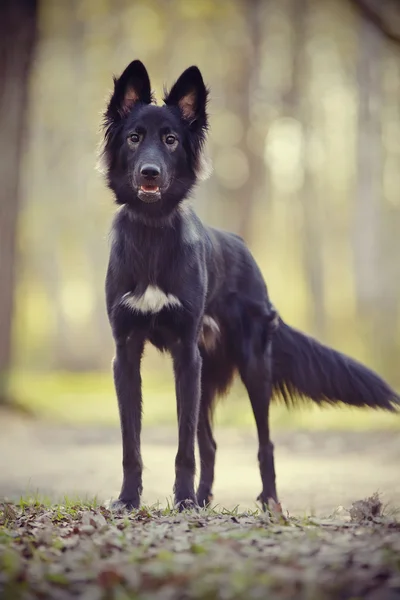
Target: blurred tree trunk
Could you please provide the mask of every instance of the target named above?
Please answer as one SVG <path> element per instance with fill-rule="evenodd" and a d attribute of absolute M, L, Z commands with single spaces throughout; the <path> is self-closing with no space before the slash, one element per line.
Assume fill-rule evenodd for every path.
<path fill-rule="evenodd" d="M 241 0 L 237 6 L 241 15 L 242 31 L 239 36 L 243 45 L 238 48 L 234 64 L 230 70 L 230 74 L 226 76 L 223 87 L 227 98 L 227 108 L 239 118 L 243 134 L 239 142 L 235 146 L 246 160 L 248 171 L 245 181 L 233 189 L 229 189 L 221 184 L 215 184 L 220 188 L 217 192 L 221 199 L 221 212 L 223 216 L 225 228 L 236 232 L 249 242 L 251 222 L 255 200 L 265 184 L 265 166 L 262 154 L 249 151 L 248 136 L 254 134 L 252 128 L 254 124 L 253 111 L 253 101 L 257 96 L 259 85 L 259 75 L 260 57 L 263 29 L 263 16 L 266 3 L 261 0 Z"/>
<path fill-rule="evenodd" d="M 7 378 L 11 364 L 11 341 L 16 254 L 17 221 L 19 206 L 19 190 L 20 166 L 25 127 L 25 118 L 29 76 L 36 36 L 37 12 L 37 2 L 33 0 L 2 0 L 0 8 L 0 98 L 0 183 L 0 308 L 0 403 L 6 401 L 7 389 Z"/>
<path fill-rule="evenodd" d="M 361 10 L 362 17 L 359 21 L 359 49 L 357 69 L 359 95 L 358 144 L 358 175 L 353 224 L 353 253 L 354 257 L 357 304 L 364 328 L 373 341 L 373 360 L 379 370 L 392 381 L 398 384 L 398 314 L 398 264 L 392 259 L 395 255 L 395 241 L 398 236 L 397 212 L 386 205 L 383 188 L 384 153 L 382 120 L 388 100 L 384 95 L 384 74 L 387 45 L 385 37 L 400 43 L 400 4 L 391 0 L 384 0 L 380 3 L 375 0 L 353 0 Z"/>
<path fill-rule="evenodd" d="M 381 220 L 382 172 L 381 107 L 382 72 L 381 67 L 381 50 L 382 40 L 380 34 L 370 22 L 360 19 L 357 74 L 359 94 L 358 103 L 358 146 L 357 150 L 358 166 L 357 187 L 353 223 L 353 249 L 355 265 L 355 275 L 357 302 L 358 308 L 363 316 L 368 317 L 379 297 L 380 276 L 379 271 L 379 255 Z"/>
<path fill-rule="evenodd" d="M 258 95 L 261 54 L 261 49 L 263 38 L 263 19 L 266 0 L 254 0 L 250 2 L 243 0 L 243 10 L 248 13 L 248 36 L 252 43 L 252 49 L 251 58 L 247 66 L 247 87 L 244 87 L 245 93 L 238 90 L 237 97 L 243 99 L 242 113 L 244 129 L 244 138 L 242 150 L 248 158 L 249 166 L 248 180 L 237 192 L 240 196 L 240 214 L 238 226 L 238 232 L 246 241 L 250 242 L 251 226 L 255 203 L 259 194 L 258 190 L 265 187 L 266 181 L 265 175 L 266 169 L 263 157 L 260 153 L 250 152 L 246 140 L 246 135 L 254 135 L 251 129 L 255 122 L 252 107 L 252 99 Z M 267 190 L 265 190 L 265 198 L 267 195 Z"/>
<path fill-rule="evenodd" d="M 292 20 L 294 33 L 292 48 L 292 59 L 293 63 L 291 84 L 284 97 L 283 104 L 286 115 L 299 120 L 302 126 L 304 143 L 304 149 L 303 162 L 304 176 L 302 188 L 299 193 L 301 199 L 303 215 L 302 240 L 304 271 L 309 291 L 312 299 L 311 323 L 312 333 L 323 339 L 326 331 L 325 297 L 323 273 L 323 241 L 321 229 L 319 199 L 315 187 L 313 174 L 310 170 L 310 158 L 311 128 L 312 111 L 310 105 L 310 93 L 308 89 L 310 78 L 309 58 L 307 54 L 307 26 L 311 11 L 308 0 L 292 0 Z"/>
<path fill-rule="evenodd" d="M 351 2 L 362 15 L 366 19 L 375 27 L 381 31 L 388 39 L 398 44 L 400 43 L 400 4 L 399 0 L 351 0 Z"/>

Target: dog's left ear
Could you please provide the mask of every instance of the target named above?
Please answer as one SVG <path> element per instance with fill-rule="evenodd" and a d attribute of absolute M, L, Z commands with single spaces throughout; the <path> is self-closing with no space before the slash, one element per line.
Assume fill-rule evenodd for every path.
<path fill-rule="evenodd" d="M 182 118 L 192 127 L 198 129 L 207 129 L 207 117 L 206 108 L 208 95 L 208 91 L 204 83 L 200 70 L 195 66 L 191 66 L 183 72 L 170 91 L 164 99 L 166 106 L 177 106 L 180 110 Z"/>

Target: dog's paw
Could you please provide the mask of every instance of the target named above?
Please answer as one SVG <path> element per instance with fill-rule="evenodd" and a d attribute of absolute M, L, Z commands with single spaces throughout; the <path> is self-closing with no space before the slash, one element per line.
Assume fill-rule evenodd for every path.
<path fill-rule="evenodd" d="M 199 506 L 199 507 L 203 508 L 205 507 L 209 507 L 213 501 L 214 497 L 212 493 L 209 489 L 204 489 L 203 491 L 200 487 L 197 493 L 197 502 Z"/>
<path fill-rule="evenodd" d="M 186 498 L 181 500 L 177 498 L 175 498 L 175 508 L 176 508 L 181 512 L 188 510 L 195 511 L 197 511 L 199 507 L 197 503 L 197 499 L 194 496 L 190 498 Z"/>
<path fill-rule="evenodd" d="M 130 512 L 139 508 L 140 506 L 140 501 L 137 497 L 137 499 L 120 499 L 110 502 L 108 507 L 110 511 L 115 512 Z"/>
<path fill-rule="evenodd" d="M 256 500 L 261 504 L 263 512 L 267 513 L 273 521 L 285 521 L 287 520 L 283 513 L 282 507 L 280 502 L 276 501 L 274 498 L 270 497 L 266 498 L 261 493 Z"/>

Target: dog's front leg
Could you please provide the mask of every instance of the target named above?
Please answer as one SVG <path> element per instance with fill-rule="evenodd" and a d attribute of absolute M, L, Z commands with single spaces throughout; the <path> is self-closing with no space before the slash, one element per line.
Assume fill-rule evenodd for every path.
<path fill-rule="evenodd" d="M 113 363 L 114 379 L 119 408 L 123 450 L 123 482 L 119 500 L 115 503 L 115 507 L 122 505 L 128 509 L 139 508 L 142 489 L 142 464 L 140 438 L 141 430 L 142 400 L 140 366 L 144 345 L 144 340 L 140 337 L 135 338 L 134 334 L 116 342 L 116 355 Z"/>
<path fill-rule="evenodd" d="M 175 472 L 176 476 L 174 485 L 175 503 L 181 510 L 197 506 L 196 496 L 194 490 L 195 464 L 195 443 L 199 412 L 200 396 L 201 358 L 197 343 L 193 339 L 188 342 L 180 342 L 174 349 L 172 353 L 173 357 L 175 378 L 178 420 L 179 441 L 175 464 Z"/>

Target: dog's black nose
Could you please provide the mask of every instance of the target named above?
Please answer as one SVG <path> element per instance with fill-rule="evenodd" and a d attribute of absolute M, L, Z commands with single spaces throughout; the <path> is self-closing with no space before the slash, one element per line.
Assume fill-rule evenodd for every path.
<path fill-rule="evenodd" d="M 156 165 L 150 164 L 146 164 L 144 165 L 143 165 L 140 172 L 142 176 L 148 179 L 156 179 L 160 174 L 160 170 L 158 166 Z"/>

